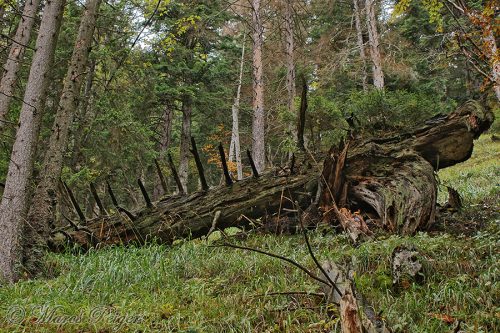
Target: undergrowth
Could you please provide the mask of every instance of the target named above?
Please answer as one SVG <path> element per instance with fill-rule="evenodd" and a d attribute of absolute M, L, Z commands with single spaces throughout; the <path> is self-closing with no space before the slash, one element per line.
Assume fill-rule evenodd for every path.
<path fill-rule="evenodd" d="M 76 256 L 69 254 L 48 254 L 47 275 L 53 278 L 25 281 L 0 289 L 0 332 L 340 332 L 337 309 L 326 307 L 320 297 L 312 295 L 269 295 L 274 292 L 304 291 L 318 293 L 319 286 L 304 273 L 279 260 L 251 252 L 214 246 L 216 241 L 194 240 L 179 242 L 170 247 L 152 244 L 142 247 L 112 247 Z M 486 135 L 477 142 L 473 157 L 469 161 L 439 172 L 440 183 L 456 188 L 462 195 L 465 205 L 463 212 L 455 213 L 464 224 L 481 212 L 486 212 L 481 229 L 466 235 L 455 232 L 419 233 L 411 237 L 383 236 L 354 248 L 345 235 L 321 231 L 310 232 L 311 244 L 320 260 L 331 260 L 344 265 L 350 265 L 356 271 L 355 282 L 359 292 L 364 295 L 395 332 L 452 332 L 459 321 L 464 332 L 498 332 L 500 328 L 500 264 L 500 229 L 498 225 L 499 169 L 498 165 L 499 144 Z M 231 237 L 232 242 L 262 249 L 291 258 L 315 270 L 301 235 L 285 236 L 251 234 L 247 237 Z M 426 262 L 424 282 L 393 287 L 390 266 L 391 253 L 396 246 L 411 244 L 418 248 Z"/>

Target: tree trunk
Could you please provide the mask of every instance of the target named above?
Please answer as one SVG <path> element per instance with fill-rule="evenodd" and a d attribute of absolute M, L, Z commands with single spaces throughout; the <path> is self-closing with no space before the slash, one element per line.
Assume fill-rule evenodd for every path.
<path fill-rule="evenodd" d="M 42 257 L 49 231 L 49 227 L 54 225 L 54 220 L 57 202 L 57 187 L 61 174 L 64 154 L 68 143 L 69 128 L 73 120 L 78 104 L 82 82 L 84 81 L 85 73 L 98 11 L 101 0 L 87 0 L 81 21 L 72 56 L 63 85 L 63 89 L 54 121 L 48 147 L 42 167 L 43 173 L 35 192 L 34 198 L 28 216 L 29 226 L 25 231 L 25 237 L 26 243 L 23 247 L 24 252 L 24 267 L 30 276 L 39 273 Z M 41 241 L 39 244 L 32 241 L 36 239 Z"/>
<path fill-rule="evenodd" d="M 245 43 L 246 35 L 245 33 L 243 40 L 242 50 L 240 64 L 240 71 L 238 81 L 237 91 L 233 106 L 232 107 L 232 135 L 229 154 L 229 162 L 236 162 L 237 174 L 237 179 L 239 180 L 243 179 L 242 163 L 241 158 L 240 140 L 239 133 L 239 113 L 241 90 L 243 75 L 244 65 L 245 47 Z"/>
<path fill-rule="evenodd" d="M 21 231 L 26 219 L 30 196 L 30 180 L 32 175 L 37 142 L 40 126 L 55 49 L 62 19 L 62 15 L 66 0 L 53 0 L 46 3 L 36 44 L 36 50 L 30 71 L 20 116 L 20 123 L 12 151 L 3 196 L 0 205 L 0 228 L 2 232 L 0 236 L 0 279 L 12 282 L 18 280 L 21 261 Z"/>
<path fill-rule="evenodd" d="M 88 67 L 86 78 L 86 82 L 83 94 L 83 98 L 80 104 L 77 118 L 75 122 L 77 128 L 73 134 L 73 140 L 72 155 L 70 165 L 73 170 L 79 170 L 83 157 L 82 154 L 82 148 L 84 145 L 89 132 L 90 131 L 86 131 L 94 116 L 93 108 L 94 92 L 94 87 L 93 83 L 95 74 L 96 60 L 92 59 Z"/>
<path fill-rule="evenodd" d="M 40 0 L 26 0 L 21 18 L 15 35 L 5 64 L 2 78 L 0 82 L 0 131 L 2 131 L 6 124 L 6 118 L 14 92 L 19 70 L 23 59 L 26 47 L 29 43 L 31 34 L 38 10 Z"/>
<path fill-rule="evenodd" d="M 183 188 L 188 194 L 188 187 L 189 165 L 190 151 L 189 151 L 191 136 L 191 125 L 192 105 L 192 101 L 191 97 L 186 95 L 183 99 L 182 104 L 182 127 L 180 147 L 180 153 L 179 176 Z"/>
<path fill-rule="evenodd" d="M 159 160 L 165 163 L 167 156 L 168 150 L 170 146 L 171 142 L 171 137 L 172 127 L 174 112 L 172 107 L 167 104 L 164 111 L 162 118 L 161 125 L 161 135 L 159 147 Z M 161 183 L 161 179 L 158 179 L 155 184 L 153 196 L 154 199 L 157 199 L 164 194 L 165 194 Z"/>
<path fill-rule="evenodd" d="M 351 233 L 369 234 L 370 230 L 355 228 L 367 226 L 383 228 L 394 233 L 407 234 L 426 229 L 433 223 L 436 200 L 436 182 L 433 171 L 464 161 L 471 156 L 474 139 L 487 130 L 493 121 L 493 113 L 484 110 L 477 102 L 469 102 L 449 115 L 431 119 L 426 126 L 409 133 L 404 133 L 391 138 L 360 140 L 347 145 L 342 154 L 335 154 L 335 149 L 331 150 L 324 163 L 319 200 L 315 200 L 319 168 L 306 166 L 310 163 L 298 157 L 293 172 L 266 173 L 257 178 L 248 178 L 229 186 L 223 186 L 185 196 L 167 197 L 156 203 L 154 208 L 145 208 L 133 214 L 133 221 L 124 215 L 95 219 L 77 231 L 68 228 L 55 233 L 52 239 L 53 246 L 60 248 L 67 242 L 88 248 L 95 245 L 126 244 L 132 242 L 142 242 L 155 237 L 157 241 L 169 243 L 178 238 L 204 236 L 214 225 L 221 229 L 231 226 L 239 226 L 251 220 L 263 217 L 262 221 L 297 223 L 294 201 L 303 210 L 302 221 L 306 224 L 317 223 L 322 220 L 329 223 L 340 224 Z M 338 213 L 334 213 L 334 206 Z"/>
<path fill-rule="evenodd" d="M 69 228 L 54 233 L 52 240 L 53 249 L 62 249 L 68 242 L 87 248 L 100 244 L 100 246 L 115 244 L 142 243 L 153 238 L 162 243 L 170 243 L 179 238 L 198 237 L 205 235 L 215 224 L 215 228 L 222 229 L 232 226 L 240 226 L 247 225 L 255 219 L 265 216 L 267 211 L 278 217 L 280 208 L 282 217 L 288 213 L 283 210 L 294 208 L 292 203 L 285 198 L 285 193 L 292 196 L 303 209 L 310 204 L 315 196 L 317 180 L 310 175 L 318 175 L 318 169 L 304 169 L 300 172 L 287 176 L 279 176 L 272 173 L 263 174 L 258 178 L 247 178 L 230 186 L 221 186 L 214 188 L 207 192 L 202 191 L 194 193 L 188 196 L 177 196 L 167 197 L 155 203 L 155 207 L 136 212 L 133 221 L 127 215 L 122 213 L 111 217 L 105 217 L 89 221 L 87 225 L 76 231 Z M 218 217 L 214 223 L 214 216 Z"/>
<path fill-rule="evenodd" d="M 362 86 L 364 91 L 368 91 L 368 82 L 366 68 L 366 60 L 365 47 L 363 39 L 363 32 L 361 18 L 359 5 L 358 0 L 353 0 L 353 8 L 355 20 L 355 24 L 357 37 L 357 45 L 360 51 L 360 57 L 362 64 Z"/>
<path fill-rule="evenodd" d="M 287 73 L 286 77 L 287 99 L 287 108 L 288 112 L 292 118 L 290 119 L 297 119 L 294 100 L 296 91 L 295 85 L 296 81 L 296 76 L 294 58 L 294 29 L 292 0 L 286 0 L 285 3 L 284 23 L 285 29 L 285 46 L 286 61 Z M 291 121 L 289 125 L 289 129 L 295 144 L 298 143 L 296 123 L 295 121 Z"/>
<path fill-rule="evenodd" d="M 253 106 L 252 129 L 252 157 L 258 172 L 262 172 L 265 167 L 265 122 L 264 99 L 263 74 L 262 54 L 263 40 L 263 27 L 260 15 L 260 0 L 252 0 L 253 46 L 253 61 L 252 65 L 253 69 Z"/>
<path fill-rule="evenodd" d="M 372 63 L 373 77 L 373 83 L 376 89 L 384 89 L 384 75 L 382 67 L 381 55 L 380 50 L 380 39 L 377 28 L 376 5 L 377 0 L 366 0 L 365 10 L 366 10 L 367 23 L 369 39 L 370 49 L 370 55 Z"/>
<path fill-rule="evenodd" d="M 297 143 L 299 150 L 305 151 L 305 142 L 304 135 L 305 129 L 306 113 L 308 106 L 307 96 L 308 88 L 306 77 L 302 77 L 302 86 L 301 100 L 298 120 L 297 129 Z"/>

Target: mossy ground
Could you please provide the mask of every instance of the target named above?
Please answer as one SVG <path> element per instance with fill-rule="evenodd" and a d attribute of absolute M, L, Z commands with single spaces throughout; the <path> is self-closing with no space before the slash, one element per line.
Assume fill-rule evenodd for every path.
<path fill-rule="evenodd" d="M 196 240 L 181 242 L 171 247 L 152 245 L 140 248 L 113 247 L 77 256 L 66 254 L 49 254 L 47 272 L 53 279 L 25 281 L 0 289 L 0 332 L 339 332 L 336 309 L 326 307 L 320 298 L 310 295 L 264 295 L 273 292 L 305 291 L 318 292 L 318 285 L 301 271 L 277 259 L 230 248 L 212 247 L 213 242 Z M 492 141 L 489 134 L 477 141 L 473 157 L 468 161 L 439 173 L 442 184 L 456 188 L 464 198 L 465 206 L 463 212 L 451 214 L 450 223 L 442 225 L 435 231 L 410 237 L 380 236 L 374 241 L 353 248 L 346 236 L 323 231 L 310 232 L 311 243 L 320 260 L 331 260 L 343 264 L 351 264 L 356 272 L 355 280 L 359 291 L 370 301 L 396 332 L 452 332 L 459 320 L 465 332 L 500 332 L 500 298 L 499 277 L 500 273 L 499 182 L 500 143 Z M 390 259 L 393 249 L 400 244 L 414 244 L 426 259 L 425 279 L 421 284 L 411 283 L 394 288 L 390 272 Z M 313 270 L 314 266 L 301 235 L 285 236 L 251 234 L 243 238 L 231 238 L 236 243 L 259 248 L 291 258 Z"/>

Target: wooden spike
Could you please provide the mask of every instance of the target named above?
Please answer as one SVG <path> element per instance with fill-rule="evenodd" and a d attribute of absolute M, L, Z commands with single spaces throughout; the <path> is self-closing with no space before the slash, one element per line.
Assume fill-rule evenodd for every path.
<path fill-rule="evenodd" d="M 171 154 L 168 154 L 168 160 L 169 166 L 171 170 L 173 176 L 175 180 L 179 193 L 179 194 L 183 195 L 185 192 L 179 177 L 174 164 L 172 158 Z"/>
<path fill-rule="evenodd" d="M 191 139 L 192 149 L 190 150 L 194 157 L 199 175 L 202 188 L 203 191 L 208 191 L 209 189 L 208 185 L 205 178 L 203 166 L 197 149 L 196 144 L 194 137 L 191 137 Z"/>
<path fill-rule="evenodd" d="M 70 200 L 72 203 L 78 215 L 81 222 L 85 223 L 86 221 L 86 219 L 83 213 L 71 190 L 65 182 L 63 182 L 63 184 L 70 198 Z"/>
<path fill-rule="evenodd" d="M 107 215 L 107 213 L 99 197 L 96 189 L 94 184 L 92 183 L 90 183 L 90 189 L 94 199 L 99 209 L 100 213 L 100 215 Z"/>
<path fill-rule="evenodd" d="M 231 178 L 227 164 L 224 149 L 221 142 L 220 144 L 219 142 L 219 148 L 218 146 L 221 161 L 224 175 L 226 181 L 226 185 L 228 185 L 229 186 L 233 184 L 233 180 Z"/>
<path fill-rule="evenodd" d="M 253 177 L 258 178 L 259 176 L 259 175 L 254 162 L 249 149 L 247 149 L 247 155 L 250 162 L 251 167 L 253 175 Z"/>
<path fill-rule="evenodd" d="M 123 207 L 119 206 L 116 198 L 109 182 L 106 179 L 106 181 L 108 192 L 115 207 L 119 212 L 122 212 L 125 213 L 133 222 L 136 218 L 136 216 L 135 216 Z"/>
<path fill-rule="evenodd" d="M 154 159 L 154 161 L 156 168 L 160 181 L 162 187 L 164 191 L 164 193 L 167 193 L 168 191 L 167 184 L 164 176 L 158 161 L 157 159 Z"/>
<path fill-rule="evenodd" d="M 148 208 L 152 208 L 153 206 L 148 194 L 141 180 L 142 179 L 137 179 L 138 184 L 140 188 L 142 194 L 146 202 L 146 204 Z"/>
<path fill-rule="evenodd" d="M 290 167 L 290 174 L 293 174 L 294 172 L 295 163 L 296 159 L 295 160 L 295 155 L 296 154 L 292 153 L 292 157 Z"/>
<path fill-rule="evenodd" d="M 137 217 L 127 210 L 125 208 L 118 206 L 117 209 L 118 211 L 126 214 L 130 219 L 130 220 L 135 221 Z"/>
<path fill-rule="evenodd" d="M 115 207 L 119 207 L 118 203 L 111 186 L 107 179 L 106 181 L 107 187 L 107 189 L 109 194 L 111 198 L 112 202 Z"/>

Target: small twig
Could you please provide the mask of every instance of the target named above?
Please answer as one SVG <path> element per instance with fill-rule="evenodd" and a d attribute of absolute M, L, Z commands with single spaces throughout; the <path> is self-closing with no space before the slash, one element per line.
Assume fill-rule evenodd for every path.
<path fill-rule="evenodd" d="M 326 295 L 323 293 L 319 293 L 300 291 L 292 291 L 288 292 L 274 292 L 263 294 L 259 294 L 252 296 L 255 297 L 262 297 L 280 295 L 301 295 L 316 296 L 322 298 L 324 298 Z"/>
<path fill-rule="evenodd" d="M 333 281 L 319 262 L 316 257 L 313 251 L 308 238 L 306 229 L 304 227 L 302 218 L 300 213 L 297 214 L 299 219 L 301 229 L 307 246 L 309 252 L 312 258 L 316 265 L 327 279 L 329 282 L 329 286 L 335 289 L 340 296 L 341 298 L 343 294 L 337 286 L 335 282 Z M 295 203 L 298 208 L 298 204 Z"/>
<path fill-rule="evenodd" d="M 288 258 L 278 255 L 264 251 L 258 249 L 241 246 L 236 245 L 227 243 L 223 243 L 223 244 L 217 246 L 229 247 L 256 252 L 262 254 L 279 259 L 280 259 L 289 263 L 300 269 L 316 281 L 329 285 L 330 284 L 326 281 L 318 277 L 303 266 L 296 262 Z"/>

